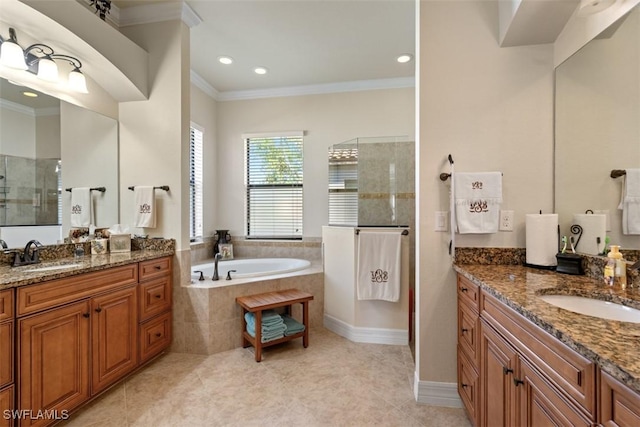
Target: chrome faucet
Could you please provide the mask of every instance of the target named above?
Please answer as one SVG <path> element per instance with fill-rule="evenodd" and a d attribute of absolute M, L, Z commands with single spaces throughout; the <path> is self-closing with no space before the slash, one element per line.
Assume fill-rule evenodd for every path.
<path fill-rule="evenodd" d="M 219 253 L 217 253 L 214 258 L 214 270 L 212 278 L 213 281 L 217 281 L 219 280 L 218 265 L 219 259 L 223 256 Z"/>

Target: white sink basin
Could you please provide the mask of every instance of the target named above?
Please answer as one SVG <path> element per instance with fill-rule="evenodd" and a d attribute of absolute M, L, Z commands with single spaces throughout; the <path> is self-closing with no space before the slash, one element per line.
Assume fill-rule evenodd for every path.
<path fill-rule="evenodd" d="M 35 267 L 31 268 L 27 270 L 24 271 L 28 272 L 41 272 L 46 271 L 59 270 L 73 268 L 81 266 L 81 264 L 66 264 L 64 265 L 49 266 Z"/>
<path fill-rule="evenodd" d="M 542 295 L 539 298 L 548 303 L 566 310 L 585 315 L 612 320 L 636 323 L 640 323 L 640 310 L 629 307 L 616 303 L 578 296 L 566 295 Z"/>

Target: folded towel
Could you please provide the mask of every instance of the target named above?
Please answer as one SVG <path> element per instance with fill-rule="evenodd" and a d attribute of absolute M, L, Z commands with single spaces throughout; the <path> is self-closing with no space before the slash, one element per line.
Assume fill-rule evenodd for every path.
<path fill-rule="evenodd" d="M 305 326 L 294 319 L 290 316 L 286 314 L 282 316 L 285 326 L 286 324 L 286 329 L 284 333 L 285 336 L 295 335 L 296 334 L 305 331 Z"/>
<path fill-rule="evenodd" d="M 482 173 L 454 173 L 453 182 L 455 190 L 456 211 L 455 215 L 458 232 L 462 234 L 471 234 L 494 233 L 498 232 L 500 205 L 502 201 L 502 174 L 498 172 L 484 172 Z"/>
<path fill-rule="evenodd" d="M 153 186 L 136 186 L 134 189 L 134 227 L 156 228 L 156 213 L 155 192 Z"/>
<path fill-rule="evenodd" d="M 264 310 L 262 313 L 262 318 L 261 323 L 263 327 L 267 326 L 278 325 L 283 323 L 282 317 L 278 313 L 273 310 Z M 246 312 L 244 316 L 247 324 L 255 325 L 255 314 L 250 312 Z"/>
<path fill-rule="evenodd" d="M 71 208 L 70 223 L 71 227 L 88 227 L 93 223 L 92 208 L 91 191 L 89 187 L 83 187 L 81 188 L 73 188 L 71 192 Z"/>
<path fill-rule="evenodd" d="M 617 207 L 622 210 L 622 230 L 624 235 L 633 235 L 640 234 L 640 169 L 626 169 L 626 174 L 623 178 L 622 185 L 622 195 L 620 205 Z"/>
<path fill-rule="evenodd" d="M 401 232 L 383 232 L 361 231 L 358 236 L 357 277 L 357 294 L 358 300 L 384 300 L 392 302 L 398 302 L 400 295 L 401 265 Z"/>
<path fill-rule="evenodd" d="M 281 338 L 283 337 L 286 329 L 286 327 L 283 323 L 278 331 L 272 331 L 267 333 L 263 332 L 261 334 L 261 342 L 266 342 Z M 255 328 L 251 327 L 247 324 L 247 331 L 251 336 L 255 338 Z"/>

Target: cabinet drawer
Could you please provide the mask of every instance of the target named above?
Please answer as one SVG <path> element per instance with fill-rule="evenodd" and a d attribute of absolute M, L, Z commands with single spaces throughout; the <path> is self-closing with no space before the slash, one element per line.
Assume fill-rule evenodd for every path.
<path fill-rule="evenodd" d="M 169 312 L 158 316 L 140 325 L 140 359 L 141 363 L 146 361 L 158 354 L 168 347 L 171 342 L 171 312 Z"/>
<path fill-rule="evenodd" d="M 588 418 L 595 419 L 596 397 L 595 399 L 596 365 L 573 350 L 492 296 L 482 292 L 481 299 L 481 316 L 506 338 L 514 347 L 538 368 L 542 373 L 567 394 L 568 398 L 583 408 Z"/>
<path fill-rule="evenodd" d="M 479 307 L 479 287 L 475 284 L 463 276 L 459 275 L 458 274 L 457 287 L 459 299 L 465 301 L 473 309 L 478 313 Z"/>
<path fill-rule="evenodd" d="M 7 289 L 0 292 L 0 321 L 1 321 L 13 318 L 14 314 L 14 289 Z"/>
<path fill-rule="evenodd" d="M 6 418 L 3 416 L 5 410 L 10 410 L 14 409 L 14 385 L 5 389 L 0 390 L 0 427 L 11 427 L 14 425 L 14 421 L 10 418 Z"/>
<path fill-rule="evenodd" d="M 171 265 L 172 267 L 171 256 L 162 258 L 145 261 L 139 263 L 139 273 L 140 281 L 158 277 L 164 275 L 171 275 Z"/>
<path fill-rule="evenodd" d="M 0 323 L 0 388 L 1 388 L 13 382 L 14 374 L 13 376 L 14 366 L 14 348 L 13 348 L 15 329 L 14 323 L 12 320 L 11 322 Z M 0 412 L 0 418 L 2 415 Z"/>
<path fill-rule="evenodd" d="M 122 266 L 51 281 L 40 284 L 18 288 L 17 301 L 17 311 L 19 316 L 43 310 L 71 302 L 80 300 L 108 290 L 127 285 L 137 283 L 137 264 Z"/>
<path fill-rule="evenodd" d="M 146 320 L 171 308 L 172 295 L 171 282 L 171 277 L 167 276 L 145 282 L 139 285 L 139 319 L 141 322 Z"/>
<path fill-rule="evenodd" d="M 471 420 L 473 425 L 477 425 L 480 401 L 479 398 L 478 375 L 476 370 L 459 346 L 457 359 L 458 367 L 458 392 Z"/>
<path fill-rule="evenodd" d="M 603 425 L 610 426 L 632 427 L 640 425 L 640 395 L 606 373 L 600 372 L 600 379 L 599 423 Z"/>
<path fill-rule="evenodd" d="M 479 326 L 480 322 L 478 313 L 472 310 L 464 300 L 461 300 L 458 306 L 458 342 L 472 362 L 478 367 L 479 361 Z"/>

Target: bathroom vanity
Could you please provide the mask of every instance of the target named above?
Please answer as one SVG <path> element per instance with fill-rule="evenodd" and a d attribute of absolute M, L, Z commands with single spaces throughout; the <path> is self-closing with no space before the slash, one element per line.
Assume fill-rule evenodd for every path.
<path fill-rule="evenodd" d="M 19 410 L 19 416 L 2 417 L 1 426 L 45 426 L 69 417 L 70 413 L 98 395 L 166 349 L 171 344 L 172 274 L 172 253 L 165 251 L 135 251 L 128 254 L 115 254 L 64 260 L 51 263 L 14 268 L 0 266 L 0 350 L 2 354 L 0 369 L 0 399 L 3 407 Z"/>
<path fill-rule="evenodd" d="M 640 308 L 640 293 L 637 288 L 627 290 L 606 288 L 598 281 L 584 276 L 570 276 L 513 265 L 459 265 L 454 267 L 458 273 L 458 391 L 473 425 L 580 425 L 633 426 L 640 425 L 640 363 L 637 357 L 640 352 L 640 324 L 608 320 L 567 311 L 546 303 L 538 297 L 545 294 L 576 295 L 625 303 Z"/>

